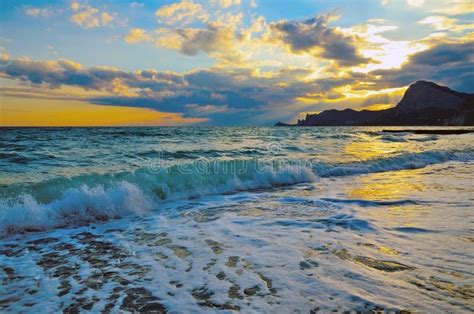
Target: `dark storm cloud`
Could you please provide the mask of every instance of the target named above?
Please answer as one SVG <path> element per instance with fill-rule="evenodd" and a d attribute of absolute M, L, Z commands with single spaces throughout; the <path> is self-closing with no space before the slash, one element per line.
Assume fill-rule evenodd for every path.
<path fill-rule="evenodd" d="M 474 92 L 474 42 L 459 44 L 441 44 L 424 51 L 417 53 L 410 57 L 407 63 L 399 69 L 379 70 L 370 72 L 366 80 L 374 81 L 375 85 L 368 85 L 374 88 L 402 87 L 419 80 L 424 80 L 433 81 L 448 86 L 453 89 L 460 91 L 470 92 Z"/>
<path fill-rule="evenodd" d="M 344 34 L 335 28 L 330 27 L 328 23 L 331 16 L 327 15 L 323 15 L 302 21 L 298 21 L 282 20 L 269 25 L 270 35 L 271 40 L 284 43 L 295 53 L 309 53 L 316 56 L 337 61 L 338 64 L 344 66 L 352 66 L 367 63 L 371 60 L 360 55 L 356 48 L 358 39 L 353 36 L 349 36 Z"/>
<path fill-rule="evenodd" d="M 119 77 L 126 77 L 130 75 L 122 71 L 114 71 L 103 68 L 90 68 L 84 69 L 78 64 L 67 60 L 49 61 L 34 61 L 27 59 L 15 59 L 13 60 L 2 60 L 3 65 L 1 71 L 8 76 L 32 83 L 38 85 L 47 85 L 52 88 L 58 87 L 62 85 L 78 86 L 88 89 L 98 90 L 107 88 L 112 80 Z"/>
<path fill-rule="evenodd" d="M 468 64 L 474 62 L 474 42 L 468 42 L 470 43 L 458 44 L 442 44 L 425 51 L 416 54 L 410 58 L 412 64 L 427 65 L 438 65 L 456 63 L 464 63 Z"/>
<path fill-rule="evenodd" d="M 114 82 L 117 80 L 129 87 L 157 90 L 162 90 L 172 85 L 184 85 L 183 77 L 177 74 L 166 72 L 158 72 L 154 70 L 149 70 L 137 72 L 129 72 L 107 67 L 84 67 L 77 63 L 68 60 L 46 61 L 34 61 L 27 59 L 0 60 L 0 72 L 9 77 L 21 80 L 36 85 L 46 85 L 51 88 L 57 88 L 63 85 L 80 87 L 91 90 L 100 90 L 113 92 L 115 88 Z"/>

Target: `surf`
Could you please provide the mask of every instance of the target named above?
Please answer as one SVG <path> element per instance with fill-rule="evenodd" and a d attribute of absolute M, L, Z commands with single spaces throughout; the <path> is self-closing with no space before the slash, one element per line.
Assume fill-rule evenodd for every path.
<path fill-rule="evenodd" d="M 233 193 L 258 189 L 271 189 L 275 187 L 316 181 L 321 178 L 360 175 L 381 172 L 409 169 L 418 169 L 434 164 L 451 161 L 458 162 L 466 162 L 474 160 L 474 152 L 470 150 L 460 151 L 445 151 L 440 150 L 415 153 L 407 153 L 359 162 L 333 163 L 324 163 L 313 160 L 274 159 L 261 161 L 257 159 L 209 160 L 202 160 L 192 163 L 185 163 L 162 168 L 152 165 L 129 172 L 122 172 L 114 174 L 92 174 L 66 178 L 58 178 L 39 183 L 14 185 L 2 188 L 0 195 L 0 235 L 4 236 L 17 233 L 42 230 L 121 218 L 130 215 L 144 215 L 153 210 L 159 210 L 160 203 L 193 198 L 206 195 Z"/>

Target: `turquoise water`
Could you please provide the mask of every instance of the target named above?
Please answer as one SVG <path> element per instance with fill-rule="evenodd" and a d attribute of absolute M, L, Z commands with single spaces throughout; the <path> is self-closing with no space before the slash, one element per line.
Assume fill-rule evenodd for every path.
<path fill-rule="evenodd" d="M 0 311 L 13 311 L 105 310 L 158 309 L 196 312 L 219 311 L 272 312 L 355 310 L 472 311 L 474 298 L 472 263 L 473 256 L 474 158 L 474 135 L 422 135 L 382 132 L 382 128 L 220 128 L 183 127 L 177 128 L 64 128 L 1 129 L 0 142 Z"/>

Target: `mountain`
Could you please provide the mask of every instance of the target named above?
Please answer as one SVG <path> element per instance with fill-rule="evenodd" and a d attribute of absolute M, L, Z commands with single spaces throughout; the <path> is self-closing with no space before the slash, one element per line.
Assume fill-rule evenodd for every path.
<path fill-rule="evenodd" d="M 446 87 L 438 85 L 432 82 L 422 81 L 419 81 L 409 86 L 400 102 L 394 107 L 386 110 L 374 111 L 367 110 L 357 111 L 352 109 L 338 110 L 327 110 L 317 114 L 307 114 L 305 119 L 298 121 L 297 126 L 359 126 L 382 125 L 390 126 L 417 125 L 474 125 L 474 94 L 463 93 L 454 91 Z M 286 125 L 280 122 L 276 125 Z"/>

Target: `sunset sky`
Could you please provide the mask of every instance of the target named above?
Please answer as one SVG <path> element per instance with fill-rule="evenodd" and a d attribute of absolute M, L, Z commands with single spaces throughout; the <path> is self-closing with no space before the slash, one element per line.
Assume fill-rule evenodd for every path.
<path fill-rule="evenodd" d="M 0 125 L 271 125 L 278 121 L 293 122 L 306 114 L 334 108 L 381 109 L 396 104 L 409 84 L 417 80 L 430 80 L 459 91 L 474 92 L 474 5 L 472 0 L 374 0 L 370 1 L 340 0 L 325 1 L 307 0 L 199 0 L 109 1 L 0 1 Z"/>

